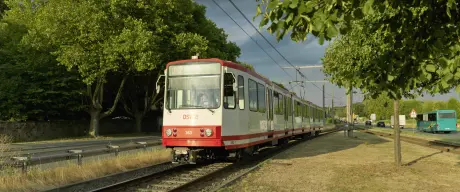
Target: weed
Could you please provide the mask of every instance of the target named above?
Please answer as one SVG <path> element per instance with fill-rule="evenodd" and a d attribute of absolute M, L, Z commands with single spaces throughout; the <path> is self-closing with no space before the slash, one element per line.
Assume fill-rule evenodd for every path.
<path fill-rule="evenodd" d="M 28 174 L 22 174 L 18 168 L 8 174 L 0 175 L 0 191 L 40 191 L 51 187 L 55 187 L 81 181 L 92 179 L 133 169 L 144 167 L 169 161 L 171 152 L 165 149 L 160 150 L 150 150 L 146 152 L 142 151 L 132 154 L 126 154 L 106 159 L 100 159 L 85 163 L 81 166 L 69 162 L 66 166 L 64 166 L 48 169 L 33 168 L 29 170 Z"/>

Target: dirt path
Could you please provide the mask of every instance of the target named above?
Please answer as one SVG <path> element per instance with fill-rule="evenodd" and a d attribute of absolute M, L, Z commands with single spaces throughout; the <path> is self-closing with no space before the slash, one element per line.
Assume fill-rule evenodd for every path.
<path fill-rule="evenodd" d="M 222 191 L 332 191 L 336 192 L 355 191 L 441 191 L 460 191 L 460 159 L 455 155 L 448 153 L 442 153 L 435 150 L 403 142 L 402 145 L 403 163 L 407 165 L 398 169 L 394 167 L 393 141 L 376 136 L 363 133 L 355 133 L 356 138 L 344 138 L 342 131 L 303 143 L 279 155 L 258 170 L 248 175 L 241 181 Z"/>

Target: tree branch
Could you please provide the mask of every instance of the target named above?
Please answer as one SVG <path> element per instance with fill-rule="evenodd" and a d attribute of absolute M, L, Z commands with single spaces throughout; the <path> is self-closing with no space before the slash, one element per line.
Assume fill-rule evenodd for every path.
<path fill-rule="evenodd" d="M 98 97 L 100 93 L 100 91 L 99 90 L 102 84 L 102 83 L 101 79 L 98 79 L 96 85 L 96 87 L 94 93 L 91 98 L 93 105 L 96 106 L 96 100 Z"/>
<path fill-rule="evenodd" d="M 101 114 L 101 119 L 110 115 L 115 109 L 121 96 L 123 88 L 127 78 L 127 74 L 126 76 L 124 76 L 119 88 L 114 102 L 112 107 L 107 111 Z"/>
<path fill-rule="evenodd" d="M 134 115 L 130 109 L 129 108 L 124 97 L 122 97 L 121 101 L 126 112 L 127 113 L 129 113 L 127 114 L 133 117 L 134 117 Z"/>

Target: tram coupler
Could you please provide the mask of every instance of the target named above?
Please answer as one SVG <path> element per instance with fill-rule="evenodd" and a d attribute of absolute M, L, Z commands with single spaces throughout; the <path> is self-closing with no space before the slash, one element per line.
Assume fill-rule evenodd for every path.
<path fill-rule="evenodd" d="M 200 150 L 192 150 L 186 147 L 174 147 L 172 153 L 172 163 L 178 163 L 182 162 L 192 164 L 196 164 L 196 162 L 198 158 L 198 154 Z"/>
<path fill-rule="evenodd" d="M 188 159 L 188 153 L 189 149 L 186 147 L 174 147 L 172 150 L 172 163 L 176 164 L 185 161 L 183 160 L 187 161 Z"/>
<path fill-rule="evenodd" d="M 198 157 L 198 154 L 199 150 L 191 150 L 187 151 L 189 152 L 189 164 L 196 164 L 196 161 Z"/>

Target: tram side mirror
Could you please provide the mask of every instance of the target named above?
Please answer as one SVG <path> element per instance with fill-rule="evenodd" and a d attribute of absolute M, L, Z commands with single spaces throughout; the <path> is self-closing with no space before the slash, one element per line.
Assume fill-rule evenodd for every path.
<path fill-rule="evenodd" d="M 225 73 L 224 76 L 224 96 L 233 96 L 236 88 L 234 84 L 236 83 L 235 78 L 233 74 L 231 73 Z"/>
<path fill-rule="evenodd" d="M 160 75 L 157 80 L 156 83 L 156 92 L 157 94 L 160 93 L 162 87 L 164 87 L 165 83 L 165 75 Z"/>

